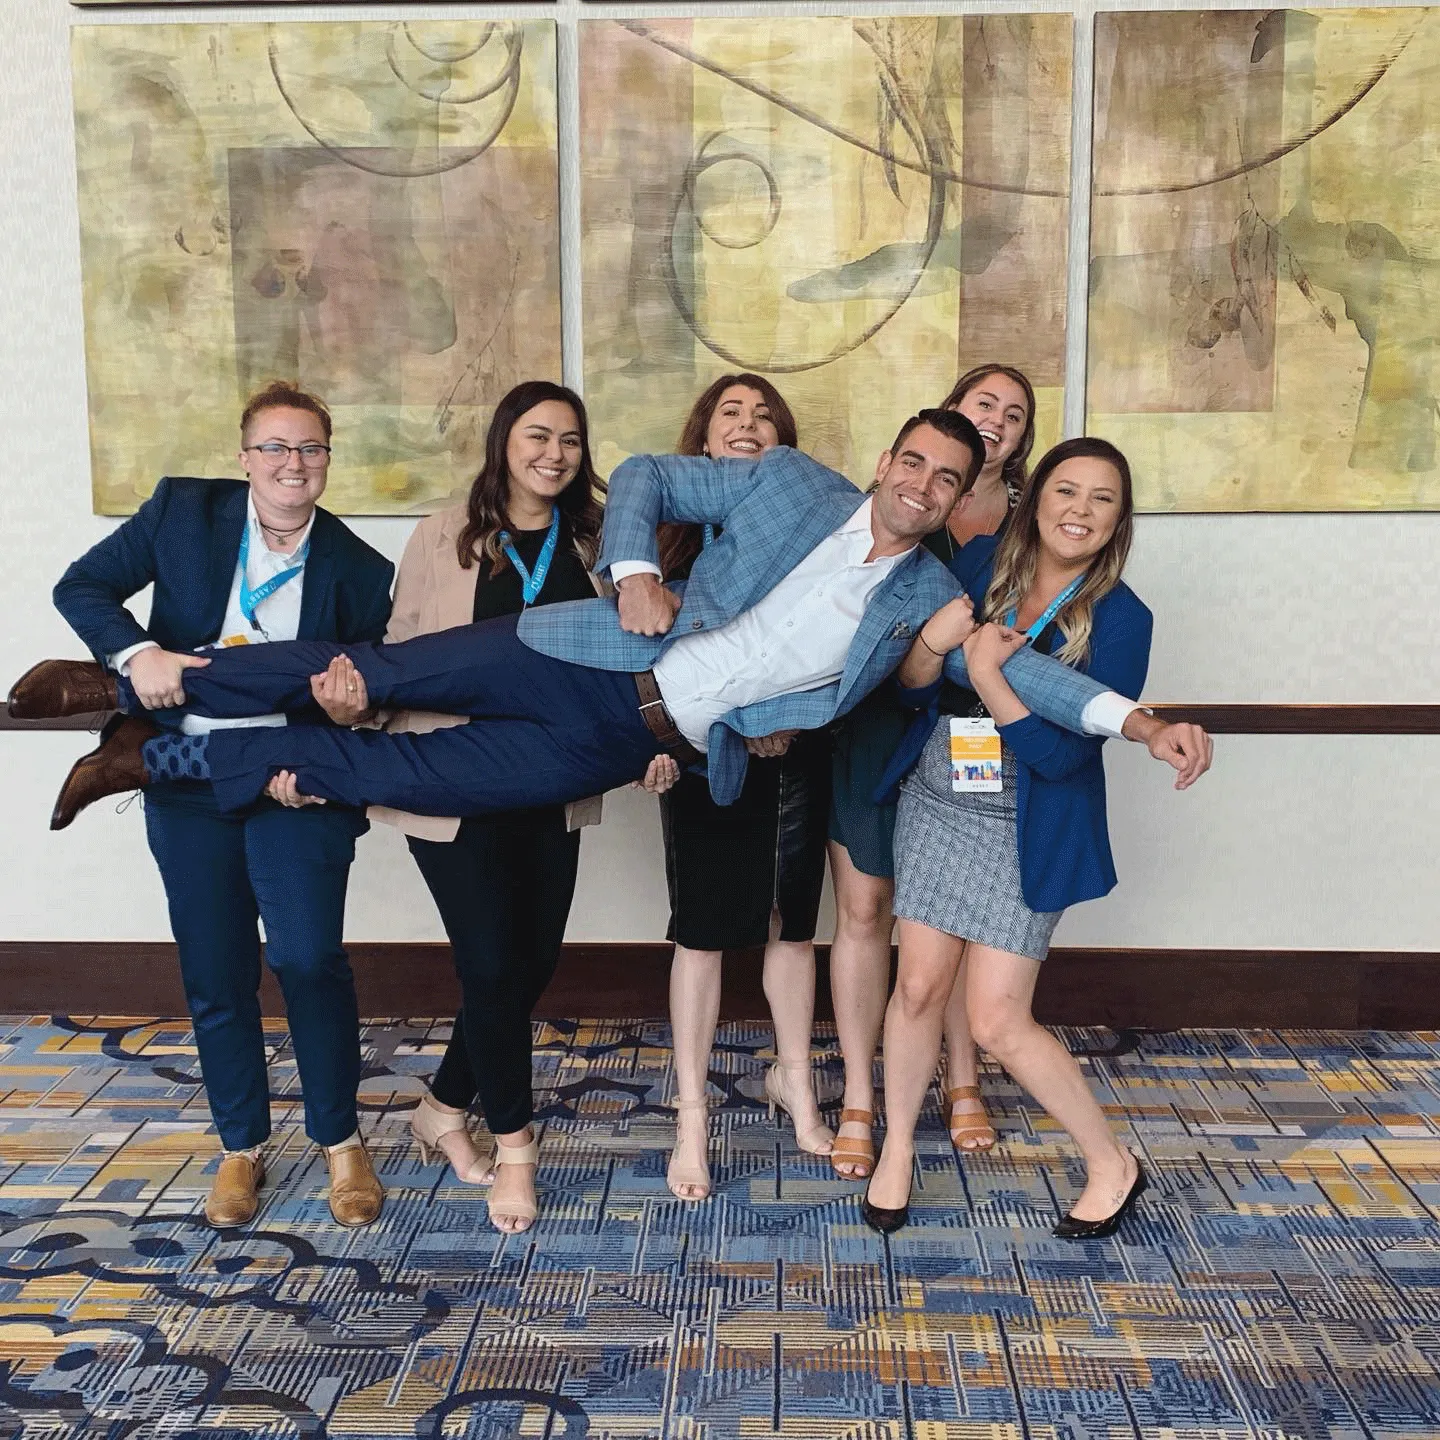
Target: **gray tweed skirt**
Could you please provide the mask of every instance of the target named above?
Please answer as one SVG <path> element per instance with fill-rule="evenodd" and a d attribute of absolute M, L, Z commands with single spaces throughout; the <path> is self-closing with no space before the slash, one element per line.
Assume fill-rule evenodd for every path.
<path fill-rule="evenodd" d="M 1003 752 L 1003 791 L 956 793 L 950 786 L 949 717 L 943 716 L 901 792 L 895 832 L 896 879 L 895 914 L 945 933 L 1037 961 L 1045 959 L 1054 929 L 1064 911 L 1035 913 L 1024 902 L 1018 855 L 1015 778 L 1017 761 L 1007 747 Z"/>

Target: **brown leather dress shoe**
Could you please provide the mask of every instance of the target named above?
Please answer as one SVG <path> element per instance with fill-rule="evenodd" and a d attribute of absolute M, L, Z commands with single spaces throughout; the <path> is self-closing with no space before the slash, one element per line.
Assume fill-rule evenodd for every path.
<path fill-rule="evenodd" d="M 256 1214 L 259 1203 L 257 1191 L 266 1178 L 263 1160 L 258 1156 L 252 1158 L 242 1152 L 223 1157 L 205 1204 L 205 1215 L 209 1224 L 220 1229 L 247 1224 Z"/>
<path fill-rule="evenodd" d="M 370 1224 L 380 1215 L 385 1194 L 362 1142 L 337 1150 L 326 1149 L 330 1178 L 329 1205 L 332 1216 L 338 1225 L 356 1227 Z"/>
<path fill-rule="evenodd" d="M 66 828 L 83 808 L 108 795 L 124 793 L 146 786 L 149 778 L 143 763 L 141 748 L 145 741 L 161 733 L 149 720 L 118 714 L 106 725 L 97 748 L 76 762 L 63 783 L 55 804 L 50 823 L 51 831 Z"/>
<path fill-rule="evenodd" d="M 8 713 L 14 719 L 38 719 L 90 714 L 115 710 L 119 704 L 115 677 L 101 665 L 91 662 L 52 659 L 41 662 L 25 673 L 11 689 L 8 702 Z"/>

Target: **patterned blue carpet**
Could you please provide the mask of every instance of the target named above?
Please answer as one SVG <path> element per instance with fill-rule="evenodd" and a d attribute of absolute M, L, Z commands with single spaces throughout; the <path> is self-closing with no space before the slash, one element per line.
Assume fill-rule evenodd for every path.
<path fill-rule="evenodd" d="M 662 1183 L 670 1130 L 667 1030 L 654 1022 L 584 1022 L 539 1027 L 542 1221 L 527 1235 L 505 1239 L 487 1226 L 484 1192 L 419 1162 L 405 1123 L 447 1030 L 423 1021 L 374 1022 L 366 1031 L 365 1122 L 389 1197 L 382 1220 L 369 1230 L 340 1231 L 327 1216 L 324 1165 L 300 1132 L 295 1071 L 283 1026 L 273 1028 L 276 1133 L 264 1209 L 249 1231 L 214 1232 L 199 1213 L 216 1157 L 187 1026 L 182 1022 L 60 1018 L 0 1022 L 0 1437 L 416 1436 L 711 1440 L 782 1436 L 882 1440 L 1240 1440 L 1440 1436 L 1440 1092 L 1436 1035 L 1202 1032 L 1137 1036 L 1071 1030 L 1065 1036 L 1157 1183 L 1118 1238 L 1079 1246 L 1052 1240 L 1048 1229 L 1081 1184 L 1075 1158 L 1050 1121 L 996 1069 L 984 1079 L 1003 1142 L 990 1156 L 959 1163 L 931 1106 L 910 1227 L 887 1242 L 862 1225 L 857 1192 L 774 1127 L 758 1098 L 767 1034 L 725 1026 L 715 1059 L 715 1196 L 700 1206 L 675 1202 Z M 839 1063 L 825 1034 L 823 1083 L 835 1090 Z"/>

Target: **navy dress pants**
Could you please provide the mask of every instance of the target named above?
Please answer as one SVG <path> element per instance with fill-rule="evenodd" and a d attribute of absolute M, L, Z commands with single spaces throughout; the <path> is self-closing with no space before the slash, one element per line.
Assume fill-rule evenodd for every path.
<path fill-rule="evenodd" d="M 346 889 L 356 838 L 367 826 L 362 814 L 336 806 L 290 810 L 266 800 L 235 813 L 222 813 L 208 785 L 187 782 L 149 787 L 144 798 L 147 835 L 164 883 L 202 1073 L 214 1121 L 226 1150 L 256 1147 L 270 1135 L 269 1086 L 259 1002 L 260 944 L 257 919 L 264 918 L 265 956 L 283 991 L 304 1104 L 306 1134 L 320 1146 L 335 1144 L 357 1131 L 356 1095 L 360 1073 L 358 1013 L 352 974 L 342 942 Z"/>
<path fill-rule="evenodd" d="M 313 703 L 309 681 L 341 653 L 350 657 L 364 678 L 370 701 L 378 707 L 427 710 L 473 717 L 471 724 L 423 734 L 387 734 L 316 725 L 218 730 L 207 736 L 206 759 L 220 808 L 233 812 L 257 800 L 270 777 L 282 768 L 295 772 L 301 792 L 359 808 L 373 803 L 425 815 L 466 816 L 572 802 L 641 778 L 658 747 L 641 717 L 634 677 L 546 657 L 519 641 L 513 615 L 389 644 L 296 641 L 220 650 L 209 666 L 185 672 L 190 711 L 224 717 L 307 710 Z"/>

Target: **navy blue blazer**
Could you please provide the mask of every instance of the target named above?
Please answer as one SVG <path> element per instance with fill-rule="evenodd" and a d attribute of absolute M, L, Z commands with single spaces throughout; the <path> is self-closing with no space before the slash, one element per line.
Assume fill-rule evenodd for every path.
<path fill-rule="evenodd" d="M 1117 882 L 1108 834 L 1102 749 L 1105 738 L 1075 734 L 1033 714 L 998 730 L 1017 760 L 1017 829 L 1023 896 L 1032 911 L 1055 911 L 1108 893 Z M 1081 668 L 1107 688 L 1138 700 L 1147 674 L 1153 622 L 1149 608 L 1122 582 L 1095 605 L 1089 660 Z M 914 766 L 940 717 L 936 706 L 939 682 L 922 690 L 901 691 L 903 700 L 928 707 L 901 744 L 876 795 L 893 790 L 900 777 Z M 955 555 L 949 567 L 974 601 L 978 616 L 992 575 L 998 536 L 975 537 Z M 1041 634 L 1035 647 L 1046 653 L 1064 642 L 1056 625 Z"/>
<path fill-rule="evenodd" d="M 168 650 L 185 652 L 217 640 L 223 623 L 245 522 L 248 485 L 243 481 L 166 477 L 133 517 L 71 564 L 52 592 L 60 612 L 102 665 L 108 656 L 149 639 Z M 316 508 L 304 577 L 298 638 L 340 642 L 382 641 L 389 616 L 393 565 L 329 512 Z M 142 627 L 123 603 L 153 581 L 155 589 L 148 628 Z"/>

